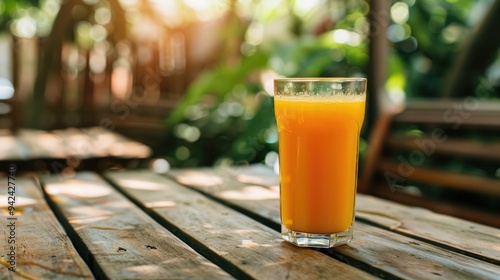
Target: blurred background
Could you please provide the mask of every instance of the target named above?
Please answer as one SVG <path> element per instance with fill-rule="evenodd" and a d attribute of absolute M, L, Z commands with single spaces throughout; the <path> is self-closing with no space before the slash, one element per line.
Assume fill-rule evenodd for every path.
<path fill-rule="evenodd" d="M 0 0 L 0 107 L 2 135 L 22 135 L 41 144 L 53 138 L 37 138 L 40 131 L 54 131 L 61 137 L 63 129 L 99 127 L 146 145 L 130 145 L 111 151 L 113 156 L 134 148 L 144 157 L 161 159 L 159 166 L 183 167 L 261 163 L 274 166 L 277 159 L 277 132 L 273 110 L 273 77 L 336 76 L 367 77 L 369 82 L 367 112 L 360 145 L 360 164 L 364 169 L 367 156 L 376 162 L 385 155 L 396 160 L 403 152 L 386 152 L 387 131 L 402 136 L 423 136 L 444 125 L 454 124 L 447 134 L 467 138 L 445 156 L 429 155 L 414 165 L 440 166 L 459 174 L 478 174 L 492 184 L 488 190 L 498 195 L 498 181 L 500 177 L 499 135 L 496 129 L 500 121 L 495 113 L 500 95 L 500 0 L 407 0 L 401 1 L 325 0 Z M 413 103 L 420 104 L 413 116 L 426 116 L 432 108 L 435 119 L 419 120 L 384 129 L 383 117 L 387 112 L 394 115 Z M 474 161 L 455 155 L 456 151 L 469 150 L 470 139 L 485 141 L 493 145 L 479 150 L 490 157 L 483 161 L 473 154 Z M 430 193 L 436 197 L 452 195 L 428 182 L 429 187 L 399 186 L 407 193 Z M 484 104 L 490 104 L 484 116 L 465 132 L 457 132 L 456 124 L 472 120 L 471 113 L 482 110 Z M 5 155 L 19 143 L 3 137 Z M 470 190 L 452 196 L 453 201 L 468 196 Z M 487 202 L 490 211 L 499 211 L 496 201 Z M 381 170 L 365 170 L 371 176 Z M 74 147 L 74 139 L 64 147 Z M 371 138 L 379 128 L 378 137 Z M 415 147 L 406 151 L 410 156 Z M 51 165 L 39 164 L 40 169 Z"/>

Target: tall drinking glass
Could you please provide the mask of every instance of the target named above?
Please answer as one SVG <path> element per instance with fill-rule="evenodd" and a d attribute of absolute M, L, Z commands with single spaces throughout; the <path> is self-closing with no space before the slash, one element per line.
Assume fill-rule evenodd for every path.
<path fill-rule="evenodd" d="M 354 210 L 357 180 L 358 153 L 360 130 L 364 119 L 367 81 L 363 78 L 288 78 L 274 80 L 274 93 L 275 113 L 279 135 L 280 199 L 282 235 L 285 240 L 302 247 L 332 247 L 350 242 L 353 237 Z"/>

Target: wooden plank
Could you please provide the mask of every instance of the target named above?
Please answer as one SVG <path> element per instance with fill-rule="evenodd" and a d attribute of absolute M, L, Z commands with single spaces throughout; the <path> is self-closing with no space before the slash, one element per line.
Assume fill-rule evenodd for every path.
<path fill-rule="evenodd" d="M 367 195 L 357 194 L 356 207 L 356 217 L 389 230 L 393 231 L 468 255 L 499 265 L 500 265 L 500 249 L 498 245 L 500 236 L 500 231 L 499 229 L 444 215 L 438 214 L 423 208 L 414 207 L 410 207 L 386 200 Z M 234 168 L 236 174 L 255 174 L 253 170 L 258 169 L 263 178 L 266 178 L 263 184 L 274 188 L 279 181 L 278 176 L 269 168 L 263 165 L 252 165 L 254 166 Z M 228 174 L 228 170 L 224 173 Z"/>
<path fill-rule="evenodd" d="M 59 147 L 64 153 L 66 158 L 77 158 L 81 160 L 85 159 L 108 156 L 108 153 L 101 148 L 102 144 L 107 144 L 109 143 L 103 140 L 100 145 L 96 145 L 91 137 L 83 133 L 81 129 L 73 128 L 66 128 L 68 129 L 55 130 L 51 131 L 51 134 L 60 139 L 60 143 Z"/>
<path fill-rule="evenodd" d="M 496 113 L 500 112 L 500 102 L 493 100 L 481 100 L 478 98 L 477 100 L 473 100 L 461 98 L 449 98 L 445 99 L 415 100 L 407 103 L 406 106 L 407 110 L 415 110 L 419 111 L 424 110 L 431 110 L 443 112 L 449 109 L 454 109 L 458 110 L 460 106 L 456 105 L 462 105 L 461 107 L 469 111 L 476 111 L 481 112 Z M 467 108 L 464 106 L 467 105 Z"/>
<path fill-rule="evenodd" d="M 488 226 L 500 228 L 500 219 L 498 215 L 494 213 L 481 211 L 469 207 L 463 206 L 458 207 L 455 203 L 417 196 L 399 191 L 391 191 L 385 184 L 376 188 L 374 193 L 376 196 L 398 202 L 405 205 L 422 207 L 446 215 L 452 215 L 458 218 L 468 220 L 468 221 L 461 220 L 466 225 L 469 221 L 475 221 Z"/>
<path fill-rule="evenodd" d="M 433 148 L 432 153 L 454 155 L 459 155 L 476 158 L 482 158 L 490 160 L 500 160 L 500 141 L 494 142 L 485 142 L 470 140 L 449 138 L 444 142 L 436 142 L 430 137 L 417 137 L 403 136 L 393 133 L 387 138 L 387 144 L 392 148 L 402 148 L 408 150 L 422 150 L 422 147 L 418 145 L 417 141 L 421 141 L 418 143 L 433 143 Z M 375 145 L 381 147 L 383 145 Z"/>
<path fill-rule="evenodd" d="M 414 123 L 414 124 L 435 125 L 442 125 L 455 126 L 459 125 L 464 128 L 483 128 L 490 129 L 498 127 L 498 119 L 489 115 L 482 115 L 475 118 L 469 118 L 459 119 L 461 122 L 453 120 L 452 122 L 446 121 L 443 117 L 443 112 L 426 112 L 419 111 L 415 112 L 407 112 L 401 115 L 395 116 L 394 121 L 401 123 L 409 124 Z M 456 114 L 452 116 L 458 116 Z"/>
<path fill-rule="evenodd" d="M 75 249 L 51 210 L 45 201 L 40 186 L 36 184 L 34 180 L 27 178 L 17 178 L 9 181 L 15 183 L 15 216 L 10 216 L 7 207 L 8 195 L 8 179 L 2 178 L 0 182 L 1 193 L 0 198 L 2 209 L 0 216 L 2 220 L 2 243 L 0 274 L 0 279 L 93 279 L 92 273 Z M 6 255 L 10 252 L 10 245 L 15 245 L 16 267 L 16 273 L 8 271 L 10 256 Z M 13 235 L 8 225 L 14 221 L 15 226 Z M 6 220 L 10 217 L 17 220 Z M 14 240 L 11 244 L 6 240 Z"/>
<path fill-rule="evenodd" d="M 152 153 L 151 149 L 147 146 L 139 142 L 135 141 L 113 131 L 108 130 L 102 127 L 89 127 L 91 128 L 80 129 L 81 133 L 87 137 L 94 147 L 94 151 L 101 151 L 101 153 L 105 153 L 109 156 L 124 158 L 137 158 L 139 159 L 148 158 Z"/>
<path fill-rule="evenodd" d="M 99 158 L 106 157 L 135 158 L 147 158 L 152 154 L 151 149 L 147 146 L 141 143 L 129 139 L 117 133 L 105 129 L 101 127 L 92 127 L 81 129 L 72 128 L 61 130 L 56 130 L 49 132 L 45 131 L 22 129 L 15 138 L 15 141 L 18 152 L 23 159 L 65 159 L 69 157 L 75 157 L 79 159 Z M 12 146 L 12 140 L 0 138 L 0 142 L 4 142 Z"/>
<path fill-rule="evenodd" d="M 219 200 L 255 219 L 276 230 L 280 230 L 280 216 L 276 209 L 279 209 L 279 194 L 276 190 L 260 185 L 249 185 L 233 179 L 234 169 L 230 168 L 219 169 L 203 168 L 197 169 L 185 169 L 171 170 L 168 174 L 181 184 L 193 187 L 207 195 Z"/>
<path fill-rule="evenodd" d="M 27 147 L 22 142 L 18 141 L 15 135 L 0 135 L 0 161 L 19 160 L 25 158 L 26 154 L 29 152 Z"/>
<path fill-rule="evenodd" d="M 148 171 L 126 171 L 124 172 L 108 172 L 104 175 L 108 178 L 149 213 L 159 219 L 161 223 L 174 230 L 184 239 L 190 240 L 190 245 L 202 251 L 216 263 L 221 266 L 229 266 L 228 271 L 233 271 L 233 275 L 239 278 L 270 279 L 374 279 L 375 277 L 338 261 L 316 251 L 299 248 L 284 242 L 281 238 L 279 233 L 234 210 L 212 200 L 192 190 L 161 176 Z"/>
<path fill-rule="evenodd" d="M 402 113 L 395 116 L 394 120 L 397 122 L 442 125 L 456 126 L 472 128 L 477 127 L 492 129 L 500 127 L 500 123 L 498 120 L 500 117 L 500 102 L 499 102 L 457 99 L 455 100 L 438 100 L 414 101 L 408 104 L 406 109 Z"/>
<path fill-rule="evenodd" d="M 43 177 L 45 191 L 65 226 L 66 230 L 74 242 L 80 253 L 95 272 L 97 278 L 118 279 L 170 279 L 174 278 L 209 279 L 227 279 L 232 277 L 225 272 L 194 251 L 138 208 L 121 194 L 94 173 L 84 172 L 76 174 L 75 178 L 64 178 L 56 176 L 47 176 Z"/>
<path fill-rule="evenodd" d="M 480 261 L 454 252 L 443 249 L 427 243 L 358 222 L 356 224 L 354 241 L 348 246 L 339 247 L 333 250 L 329 250 L 328 253 L 337 258 L 356 263 L 361 267 L 367 266 L 371 269 L 380 270 L 402 279 L 498 279 L 500 272 L 500 267 L 489 263 Z"/>
<path fill-rule="evenodd" d="M 148 146 L 101 127 L 91 127 L 82 129 L 71 128 L 62 130 L 46 131 L 26 129 L 20 130 L 17 135 L 0 135 L 0 161 L 18 160 L 49 159 L 64 160 L 70 158 L 76 158 L 80 160 L 111 157 L 113 158 L 134 159 L 145 159 L 152 155 L 152 151 Z"/>
<path fill-rule="evenodd" d="M 136 141 L 131 140 L 121 135 L 101 127 L 89 127 L 91 128 L 78 129 L 74 128 L 70 129 L 58 130 L 53 131 L 53 133 L 61 138 L 63 143 L 62 147 L 65 151 L 68 157 L 76 157 L 82 159 L 104 157 L 113 156 L 111 157 L 130 158 L 148 158 L 151 154 L 151 149 L 145 145 Z"/>
<path fill-rule="evenodd" d="M 358 197 L 356 208 L 358 217 L 376 224 L 384 228 L 399 232 L 411 237 L 417 238 L 468 255 L 493 263 L 500 265 L 500 249 L 499 245 L 500 235 L 500 230 L 498 229 L 452 217 L 435 213 L 423 208 L 411 207 L 373 197 L 371 196 L 363 195 Z"/>
<path fill-rule="evenodd" d="M 453 109 L 457 112 L 462 108 L 464 112 L 464 119 L 467 114 L 465 113 L 471 113 L 498 114 L 500 111 L 500 102 L 493 100 L 468 100 L 461 98 L 457 98 L 453 99 L 437 99 L 419 100 L 415 100 L 406 104 L 406 109 L 412 111 L 438 111 L 442 114 L 448 110 Z"/>
<path fill-rule="evenodd" d="M 495 196 L 500 196 L 500 180 L 452 172 L 440 171 L 428 168 L 416 166 L 412 166 L 415 167 L 409 176 L 405 176 L 405 179 L 424 183 L 435 184 L 450 188 L 485 194 Z M 379 161 L 379 169 L 383 172 L 390 172 L 394 174 L 399 174 L 400 165 L 388 159 Z"/>
<path fill-rule="evenodd" d="M 66 158 L 66 152 L 61 138 L 54 134 L 49 132 L 38 130 L 23 129 L 19 131 L 18 137 L 18 141 L 24 142 L 28 149 L 29 153 L 24 157 L 27 159 L 36 159 L 47 158 L 62 159 Z"/>
<path fill-rule="evenodd" d="M 368 226 L 360 222 L 356 222 L 354 226 L 355 232 L 355 238 L 349 246 L 342 246 L 329 250 L 330 254 L 339 259 L 350 263 L 371 273 L 385 277 L 413 278 L 422 279 L 454 279 L 458 278 L 465 279 L 497 279 L 500 271 L 498 266 L 430 244 L 392 232 Z M 262 218 L 279 225 L 273 218 L 279 214 L 279 208 L 275 206 L 278 199 L 256 199 L 252 205 L 244 203 L 244 197 L 248 198 L 249 194 L 239 183 L 235 184 L 234 178 L 224 177 L 223 183 L 210 188 L 206 188 L 194 185 L 189 186 L 206 193 L 221 200 L 227 201 L 229 205 L 237 205 L 256 214 L 259 213 L 261 207 L 267 203 L 268 215 L 259 214 Z M 183 178 L 189 174 L 205 174 L 205 178 L 212 176 L 219 176 L 216 171 L 206 170 L 174 170 L 169 175 L 174 177 Z M 239 200 L 237 194 L 242 195 Z M 436 230 L 435 235 L 440 234 Z M 230 192 L 231 196 L 226 195 Z"/>

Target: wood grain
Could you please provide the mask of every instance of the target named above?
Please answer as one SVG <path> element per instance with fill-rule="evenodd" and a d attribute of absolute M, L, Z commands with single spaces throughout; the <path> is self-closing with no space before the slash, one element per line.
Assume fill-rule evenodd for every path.
<path fill-rule="evenodd" d="M 361 220 L 369 222 L 383 228 L 393 231 L 443 247 L 499 265 L 500 265 L 500 230 L 495 228 L 457 218 L 436 213 L 420 207 L 410 207 L 397 203 L 367 195 L 357 194 L 356 209 L 356 217 Z M 262 183 L 274 189 L 279 182 L 278 176 L 269 168 L 263 165 L 255 165 L 251 166 L 235 168 L 232 172 L 241 176 L 241 174 L 259 174 Z M 229 170 L 224 173 L 229 174 Z"/>
<path fill-rule="evenodd" d="M 8 220 L 9 214 L 7 207 L 7 186 L 9 181 L 5 178 L 0 179 L 1 201 L 2 237 L 2 259 L 0 269 L 0 279 L 93 279 L 92 273 L 77 252 L 44 199 L 41 189 L 31 178 L 18 178 L 9 182 L 15 182 L 15 219 L 15 243 L 8 244 L 7 237 L 11 235 L 10 230 L 7 226 L 10 221 Z M 9 272 L 8 268 L 9 264 L 4 262 L 9 260 L 6 249 L 15 244 L 17 268 L 17 273 Z"/>
<path fill-rule="evenodd" d="M 66 230 L 75 243 L 80 253 L 93 270 L 97 278 L 105 277 L 109 279 L 225 279 L 232 278 L 225 272 L 194 251 L 147 215 L 121 194 L 94 173 L 82 172 L 71 178 L 52 176 L 43 177 L 44 188 L 61 219 L 65 221 Z"/>
<path fill-rule="evenodd" d="M 232 271 L 237 278 L 272 279 L 372 279 L 377 278 L 316 251 L 296 247 L 283 241 L 279 233 L 248 217 L 238 212 L 212 200 L 203 195 L 161 176 L 148 171 L 125 171 L 123 172 L 108 172 L 104 175 L 126 193 L 130 198 L 138 203 L 149 213 L 174 231 L 194 248 L 201 251 L 208 251 L 205 255 L 221 266 L 228 266 L 227 271 Z M 247 196 L 248 201 L 256 201 Z"/>
<path fill-rule="evenodd" d="M 342 246 L 330 251 L 332 255 L 337 258 L 353 264 L 358 267 L 384 277 L 394 277 L 428 279 L 454 279 L 458 277 L 464 279 L 497 279 L 500 271 L 498 266 L 455 252 L 412 238 L 393 232 L 367 226 L 360 222 L 355 222 L 355 238 L 351 246 Z M 207 188 L 194 184 L 190 186 L 202 192 L 206 192 L 221 200 L 228 201 L 228 205 L 237 205 L 248 211 L 252 211 L 272 223 L 276 223 L 275 218 L 279 213 L 279 209 L 273 199 L 264 199 L 252 204 L 230 197 L 225 196 L 229 191 L 245 195 L 245 188 L 239 183 L 231 183 L 236 181 L 235 177 L 226 176 L 220 185 Z M 197 174 L 201 177 L 204 173 L 206 177 L 214 176 L 223 177 L 217 174 L 221 172 L 207 169 L 197 169 L 195 170 L 174 170 L 169 174 L 175 178 L 183 178 L 189 174 Z M 431 234 L 437 237 L 449 227 L 440 227 Z M 494 253 L 499 251 L 497 244 L 490 244 Z M 267 216 L 259 210 L 267 204 Z M 455 242 L 455 246 L 460 246 L 460 242 Z M 227 175 L 232 172 L 222 171 Z M 184 179 L 179 181 L 185 182 L 188 180 Z M 392 245 L 388 247 L 381 244 Z M 409 265 L 400 266 L 405 263 Z"/>
<path fill-rule="evenodd" d="M 449 251 L 427 243 L 358 222 L 355 225 L 355 238 L 350 246 L 339 247 L 327 252 L 337 258 L 344 260 L 369 271 L 382 271 L 394 277 L 405 279 L 497 279 L 500 275 L 500 267 L 492 264 L 474 259 L 455 252 Z"/>
<path fill-rule="evenodd" d="M 498 214 L 487 212 L 477 210 L 463 206 L 458 209 L 453 202 L 441 202 L 433 199 L 417 196 L 399 191 L 391 191 L 386 185 L 385 187 L 379 186 L 376 190 L 375 194 L 379 197 L 388 199 L 399 203 L 405 207 L 422 207 L 433 212 L 428 213 L 429 216 L 434 214 L 439 215 L 435 212 L 442 213 L 441 215 L 455 215 L 457 221 L 460 225 L 454 234 L 460 236 L 457 243 L 455 238 L 449 239 L 436 237 L 445 244 L 450 241 L 456 249 L 460 251 L 464 243 L 469 242 L 470 238 L 475 241 L 475 236 L 481 236 L 483 231 L 492 236 L 498 235 L 498 230 L 494 227 L 500 227 L 500 220 Z M 496 248 L 496 246 L 490 247 L 497 242 L 493 242 L 484 244 L 478 243 L 474 243 L 470 252 L 472 256 L 476 252 L 480 252 L 484 249 L 489 248 Z M 437 239 L 432 234 L 428 236 L 425 232 L 420 232 L 420 228 L 427 222 L 425 218 L 420 218 L 421 222 L 415 228 L 416 235 L 431 240 Z M 438 226 L 438 229 L 446 231 L 449 226 Z M 411 221 L 412 216 L 405 217 L 401 217 L 402 221 L 407 220 Z M 487 255 L 483 255 L 484 259 L 492 259 Z M 471 219 L 477 220 L 479 223 L 470 222 Z M 486 225 L 489 222 L 493 227 Z M 493 262 L 498 264 L 498 261 Z"/>
<path fill-rule="evenodd" d="M 261 185 L 243 183 L 235 179 L 234 175 L 238 173 L 238 169 L 228 168 L 214 169 L 208 168 L 171 170 L 167 175 L 172 177 L 181 184 L 193 187 L 199 191 L 236 209 L 276 230 L 280 230 L 280 218 L 278 210 L 279 208 L 279 194 L 275 189 Z"/>
<path fill-rule="evenodd" d="M 369 196 L 358 196 L 358 200 L 356 206 L 357 216 L 364 220 L 372 222 L 384 228 L 394 231 L 443 247 L 499 265 L 500 265 L 500 230 L 480 224 L 467 221 L 449 216 L 438 214 L 426 209 L 417 207 L 411 207 Z"/>

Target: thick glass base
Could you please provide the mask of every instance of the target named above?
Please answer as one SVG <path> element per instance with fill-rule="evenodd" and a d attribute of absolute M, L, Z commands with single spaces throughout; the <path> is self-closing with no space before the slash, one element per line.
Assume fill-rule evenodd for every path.
<path fill-rule="evenodd" d="M 283 224 L 281 229 L 282 236 L 285 240 L 291 243 L 301 247 L 329 248 L 345 244 L 350 243 L 353 238 L 353 229 L 352 225 L 347 231 L 331 234 L 316 234 L 299 232 L 287 229 Z"/>

